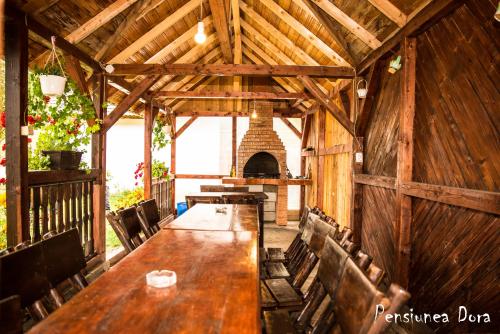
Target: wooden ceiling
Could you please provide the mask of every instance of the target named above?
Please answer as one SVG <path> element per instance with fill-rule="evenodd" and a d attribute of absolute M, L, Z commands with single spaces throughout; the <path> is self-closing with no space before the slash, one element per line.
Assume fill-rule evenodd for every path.
<path fill-rule="evenodd" d="M 207 41 L 198 46 L 193 39 L 200 14 L 200 0 L 39 0 L 11 0 L 15 5 L 103 64 L 146 63 L 150 64 L 171 63 L 194 63 L 207 64 L 216 63 L 290 65 L 334 65 L 355 67 L 372 52 L 393 36 L 413 17 L 432 0 L 202 0 L 203 12 Z M 155 99 L 170 106 L 180 102 L 165 96 L 154 96 L 157 91 L 191 91 L 209 83 L 215 78 L 191 75 L 185 76 L 164 75 L 151 89 Z M 48 42 L 30 32 L 30 63 L 43 65 L 47 52 Z M 304 84 L 295 78 L 274 78 L 276 89 L 287 92 L 304 92 Z M 334 80 L 318 79 L 319 86 L 325 94 L 332 90 L 336 84 Z M 111 101 L 119 101 L 126 96 L 126 90 L 110 89 Z M 134 87 L 142 80 L 142 76 L 127 76 L 125 86 Z M 240 90 L 243 82 L 239 79 L 234 82 L 234 90 Z M 303 107 L 309 107 L 308 101 L 303 101 Z"/>

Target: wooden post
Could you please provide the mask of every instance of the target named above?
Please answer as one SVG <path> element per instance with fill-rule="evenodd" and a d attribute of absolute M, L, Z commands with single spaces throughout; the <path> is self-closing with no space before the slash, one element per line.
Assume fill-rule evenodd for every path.
<path fill-rule="evenodd" d="M 154 120 L 153 117 L 153 105 L 151 101 L 147 101 L 144 113 L 144 168 L 143 172 L 144 184 L 144 199 L 151 199 L 152 175 L 152 133 Z"/>
<path fill-rule="evenodd" d="M 363 161 L 364 157 L 363 142 L 363 137 L 353 137 L 352 148 L 352 168 L 353 174 L 352 183 L 351 222 L 351 226 L 353 230 L 354 236 L 354 242 L 360 246 L 362 246 L 362 217 L 363 195 L 363 185 L 354 182 L 355 174 L 363 174 Z"/>
<path fill-rule="evenodd" d="M 305 185 L 301 185 L 300 188 L 300 198 L 299 217 L 302 217 L 303 212 L 305 205 Z M 305 135 L 306 119 L 311 117 L 311 115 L 306 115 L 301 119 L 302 125 L 302 136 L 300 154 L 302 151 L 304 141 L 307 142 L 307 138 L 304 138 Z M 306 172 L 306 157 L 302 156 L 303 155 L 301 153 L 300 165 L 300 175 L 305 176 Z"/>
<path fill-rule="evenodd" d="M 236 170 L 237 156 L 237 117 L 233 116 L 232 119 L 232 167 L 230 168 L 233 168 L 233 166 Z"/>
<path fill-rule="evenodd" d="M 28 163 L 28 156 L 27 137 L 21 135 L 21 127 L 26 125 L 28 87 L 28 31 L 24 21 L 12 16 L 7 13 L 5 20 L 5 59 L 6 133 L 5 137 L 6 143 L 6 174 L 7 182 L 6 186 L 7 216 L 7 246 L 13 246 L 21 241 L 29 239 L 29 194 L 27 185 Z"/>
<path fill-rule="evenodd" d="M 106 242 L 105 215 L 106 213 L 106 133 L 102 128 L 99 132 L 92 135 L 91 153 L 92 157 L 92 169 L 99 169 L 99 175 L 97 181 L 94 185 L 93 194 L 93 206 L 94 210 L 93 217 L 93 232 L 94 248 L 97 254 L 101 256 L 101 260 L 105 260 Z M 96 115 L 99 119 L 103 120 L 106 115 L 106 109 L 102 106 L 106 100 L 106 79 L 103 73 L 97 73 L 95 76 L 93 94 L 96 110 Z"/>
<path fill-rule="evenodd" d="M 398 151 L 397 162 L 396 193 L 396 232 L 398 243 L 396 274 L 397 282 L 405 288 L 408 288 L 409 278 L 411 242 L 412 204 L 411 197 L 403 194 L 401 187 L 404 182 L 411 181 L 412 177 L 413 161 L 413 127 L 415 111 L 416 57 L 416 39 L 405 37 L 401 46 L 402 57 L 403 61 L 401 87 L 401 101 L 399 117 Z"/>
<path fill-rule="evenodd" d="M 170 172 L 172 176 L 173 174 L 173 178 L 171 182 L 171 204 L 172 210 L 175 214 L 176 209 L 175 204 L 175 187 L 176 179 L 175 181 L 176 165 L 176 116 L 174 115 L 172 116 L 171 133 L 173 134 L 171 140 L 171 161 Z"/>
<path fill-rule="evenodd" d="M 324 210 L 324 172 L 325 156 L 318 154 L 317 161 L 318 165 L 317 172 L 317 204 L 320 209 Z M 321 105 L 318 114 L 318 153 L 324 151 L 325 147 L 326 124 L 326 112 L 324 107 Z"/>

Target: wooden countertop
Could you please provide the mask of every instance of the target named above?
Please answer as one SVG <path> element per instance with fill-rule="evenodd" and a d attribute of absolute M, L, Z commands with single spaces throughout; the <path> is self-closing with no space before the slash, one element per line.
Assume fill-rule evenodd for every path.
<path fill-rule="evenodd" d="M 266 199 L 269 197 L 263 192 L 199 192 L 195 193 L 190 193 L 185 196 L 187 198 L 192 198 L 196 197 L 201 198 L 222 198 L 222 196 L 231 197 L 233 196 L 236 197 L 244 195 L 252 195 L 257 199 Z"/>
<path fill-rule="evenodd" d="M 259 220 L 257 206 L 253 205 L 209 204 L 198 203 L 163 228 L 168 229 L 203 230 L 236 231 L 258 231 Z M 227 207 L 227 213 L 217 213 L 215 209 L 221 207 Z"/>
<path fill-rule="evenodd" d="M 269 179 L 263 178 L 237 178 L 225 177 L 221 179 L 223 184 L 244 185 L 312 185 L 312 179 L 277 179 L 273 178 Z"/>
<path fill-rule="evenodd" d="M 63 306 L 33 328 L 30 333 L 72 334 L 93 333 L 239 333 L 260 333 L 259 306 L 258 248 L 256 232 L 197 231 L 169 230 L 162 229 L 157 234 L 135 250 Z M 148 287 L 145 280 L 146 273 L 159 269 L 175 270 L 177 276 L 177 285 L 164 289 L 159 289 Z"/>

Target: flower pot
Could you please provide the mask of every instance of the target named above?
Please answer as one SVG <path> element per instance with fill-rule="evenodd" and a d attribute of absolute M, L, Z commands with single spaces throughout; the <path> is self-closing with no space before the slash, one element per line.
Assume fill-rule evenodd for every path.
<path fill-rule="evenodd" d="M 65 85 L 67 80 L 65 77 L 54 75 L 39 75 L 42 93 L 47 96 L 59 96 L 63 94 L 65 89 Z"/>
<path fill-rule="evenodd" d="M 50 163 L 49 168 L 52 170 L 78 170 L 83 152 L 71 151 L 42 151 L 43 154 L 49 157 Z"/>

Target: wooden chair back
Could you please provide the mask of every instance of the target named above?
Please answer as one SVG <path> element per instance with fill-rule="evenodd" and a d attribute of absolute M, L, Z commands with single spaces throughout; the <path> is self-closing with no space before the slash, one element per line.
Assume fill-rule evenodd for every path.
<path fill-rule="evenodd" d="M 20 298 L 19 295 L 14 295 L 0 300 L 0 328 L 3 334 L 19 334 L 23 333 L 22 325 L 23 323 L 23 317 Z"/>
<path fill-rule="evenodd" d="M 6 298 L 15 295 L 19 295 L 21 307 L 25 307 L 29 308 L 31 314 L 36 320 L 40 320 L 48 316 L 48 312 L 40 300 L 49 293 L 50 285 L 46 272 L 46 268 L 43 256 L 42 246 L 39 242 L 0 257 L 0 298 Z"/>
<path fill-rule="evenodd" d="M 141 229 L 141 224 L 138 217 L 136 207 L 130 207 L 130 208 L 119 210 L 115 213 L 112 212 L 107 215 L 108 220 L 121 242 L 125 249 L 128 254 L 135 249 L 144 242 L 142 241 L 140 235 Z"/>
<path fill-rule="evenodd" d="M 150 199 L 138 203 L 137 210 L 138 215 L 141 226 L 147 238 L 151 237 L 154 234 L 160 230 L 159 223 L 161 220 L 159 210 L 155 199 Z"/>
<path fill-rule="evenodd" d="M 387 300 L 385 294 L 378 290 L 375 284 L 370 281 L 361 268 L 360 269 L 352 259 L 347 259 L 344 270 L 335 298 L 333 307 L 335 322 L 335 327 L 340 329 L 342 333 L 350 334 L 359 333 L 375 333 L 370 330 L 374 324 L 376 309 L 376 305 L 381 304 L 387 304 Z M 381 333 L 388 327 L 378 326 L 381 328 L 376 333 Z"/>
<path fill-rule="evenodd" d="M 214 185 L 200 185 L 200 191 L 203 192 L 248 192 L 250 187 L 246 186 L 234 186 Z"/>
<path fill-rule="evenodd" d="M 83 249 L 80 242 L 80 237 L 77 229 L 73 228 L 69 230 L 55 235 L 51 234 L 46 234 L 41 242 L 44 260 L 46 264 L 46 271 L 48 280 L 54 288 L 64 281 L 69 279 L 78 290 L 82 290 L 89 285 L 85 277 L 81 272 L 86 268 L 86 263 Z"/>

